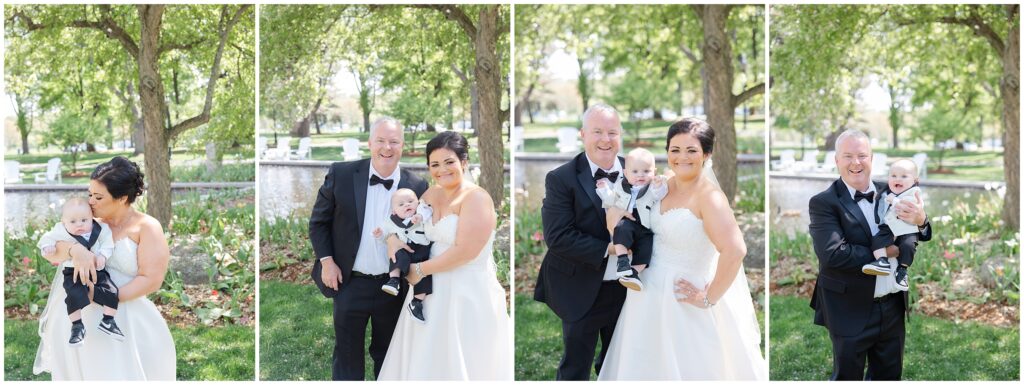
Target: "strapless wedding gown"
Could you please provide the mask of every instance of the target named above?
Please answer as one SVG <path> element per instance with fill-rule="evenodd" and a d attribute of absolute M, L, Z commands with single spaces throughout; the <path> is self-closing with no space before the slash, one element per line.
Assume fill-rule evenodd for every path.
<path fill-rule="evenodd" d="M 54 278 L 47 304 L 39 321 L 40 342 L 33 369 L 34 373 L 50 372 L 53 380 L 175 380 L 176 370 L 176 356 L 175 347 L 167 324 L 155 305 L 145 297 L 119 303 L 115 320 L 127 338 L 123 341 L 117 341 L 97 329 L 102 313 L 102 307 L 94 303 L 82 310 L 83 321 L 86 328 L 86 337 L 82 346 L 74 348 L 68 346 L 71 324 L 64 301 L 66 294 L 62 286 L 64 277 L 59 270 Z M 107 261 L 106 270 L 114 283 L 120 287 L 130 282 L 138 273 L 137 244 L 128 237 L 116 242 L 112 257 Z"/>
<path fill-rule="evenodd" d="M 672 209 L 662 215 L 659 202 L 652 210 L 652 230 L 654 234 L 654 246 L 650 267 L 639 275 L 645 286 L 643 291 L 629 291 L 616 326 L 610 347 L 599 376 L 599 380 L 767 380 L 767 367 L 760 350 L 760 334 L 746 278 L 742 268 L 725 295 L 710 310 L 677 301 L 673 286 L 676 280 L 683 277 L 700 289 L 714 277 L 719 254 L 705 233 L 702 221 L 685 208 Z"/>
<path fill-rule="evenodd" d="M 493 235 L 480 254 L 469 262 L 454 269 L 433 274 L 433 292 L 423 301 L 426 324 L 420 324 L 412 318 L 406 308 L 413 296 L 411 289 L 407 296 L 378 380 L 513 380 L 512 330 L 506 308 L 505 292 L 498 282 L 492 253 Z M 425 226 L 426 236 L 434 242 L 430 254 L 432 259 L 441 254 L 455 243 L 458 215 L 447 215 L 435 224 L 427 222 Z"/>

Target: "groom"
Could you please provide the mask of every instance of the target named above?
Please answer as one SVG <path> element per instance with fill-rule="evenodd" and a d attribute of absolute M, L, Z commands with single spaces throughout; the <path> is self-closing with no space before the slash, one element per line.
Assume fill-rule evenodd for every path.
<path fill-rule="evenodd" d="M 390 204 L 392 195 L 398 188 L 410 188 L 419 196 L 428 188 L 427 183 L 417 176 L 399 167 L 403 145 L 403 131 L 399 122 L 391 118 L 381 118 L 371 126 L 368 144 L 371 158 L 350 162 L 339 162 L 332 164 L 319 191 L 309 222 L 309 236 L 321 271 L 320 284 L 336 291 L 337 295 L 333 297 L 334 341 L 332 380 L 363 380 L 365 367 L 364 345 L 367 323 L 371 325 L 370 355 L 374 362 L 374 376 L 379 374 L 402 307 L 408 285 L 403 280 L 397 297 L 381 291 L 381 286 L 388 281 L 388 267 L 387 244 L 373 236 L 373 232 L 391 213 Z"/>
<path fill-rule="evenodd" d="M 585 152 L 548 173 L 545 182 L 545 196 L 542 207 L 542 220 L 544 236 L 548 249 L 541 266 L 534 295 L 535 300 L 546 303 L 561 320 L 564 351 L 557 372 L 557 380 L 590 380 L 590 365 L 599 373 L 626 295 L 626 290 L 617 280 L 615 264 L 607 262 L 611 247 L 607 223 L 621 219 L 623 210 L 612 208 L 606 213 L 596 192 L 596 181 L 607 177 L 612 183 L 621 182 L 623 159 L 619 157 L 621 125 L 617 112 L 610 106 L 599 104 L 588 108 L 582 118 L 581 136 Z M 599 337 L 603 345 L 600 354 L 595 363 L 594 354 Z M 652 247 L 649 243 L 634 247 Z"/>
<path fill-rule="evenodd" d="M 874 260 L 871 247 L 871 237 L 879 231 L 874 219 L 874 202 L 886 184 L 871 182 L 872 153 L 869 138 L 861 131 L 849 130 L 840 134 L 836 140 L 836 164 L 841 177 L 826 190 L 812 197 L 809 204 L 810 230 L 815 253 L 819 261 L 819 272 L 810 305 L 815 311 L 814 323 L 827 327 L 831 338 L 833 354 L 833 373 L 830 380 L 897 380 L 901 378 L 905 336 L 905 315 L 908 308 L 908 295 L 883 281 L 893 276 L 875 276 L 862 273 L 860 267 Z M 922 207 L 905 199 L 896 209 L 900 219 L 919 226 L 921 242 L 931 240 L 931 230 Z M 886 251 L 891 258 L 899 254 L 894 245 Z M 867 359 L 867 372 L 863 371 Z"/>

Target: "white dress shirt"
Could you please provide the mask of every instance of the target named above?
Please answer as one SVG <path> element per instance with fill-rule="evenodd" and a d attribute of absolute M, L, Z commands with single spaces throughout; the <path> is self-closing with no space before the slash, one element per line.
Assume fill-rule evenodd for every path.
<path fill-rule="evenodd" d="M 617 269 L 617 265 L 610 260 L 606 265 L 606 267 L 603 278 L 604 281 L 618 281 Z M 617 157 L 613 162 L 612 169 L 604 170 L 608 173 L 615 172 L 619 173 L 618 178 L 623 178 L 622 166 Z M 585 154 L 590 167 L 591 175 L 594 175 L 600 167 L 597 165 Z M 614 184 L 620 182 L 621 179 L 617 179 L 614 181 L 609 181 Z M 605 252 L 605 258 L 609 257 L 608 251 Z M 596 187 L 596 181 L 595 183 L 595 189 Z"/>
<path fill-rule="evenodd" d="M 895 283 L 895 279 L 893 274 L 886 276 L 876 276 L 876 280 L 874 294 L 874 298 L 882 297 L 889 294 L 898 292 L 899 290 Z M 872 236 L 876 235 L 879 231 L 878 224 L 874 221 L 875 213 L 874 203 L 869 202 L 865 199 L 856 202 L 866 219 Z M 874 192 L 874 202 L 881 198 L 873 182 L 870 182 L 867 190 L 861 193 Z M 857 191 L 844 182 L 852 199 Z M 896 258 L 889 258 L 889 262 L 892 267 L 897 265 Z"/>
<path fill-rule="evenodd" d="M 396 167 L 392 174 L 388 176 L 380 175 L 371 163 L 370 172 L 367 178 L 367 191 L 362 229 L 359 247 L 354 261 L 353 270 L 364 274 L 373 275 L 384 274 L 389 271 L 389 258 L 387 254 L 387 247 L 384 236 L 378 239 L 373 236 L 374 229 L 381 228 L 383 223 L 391 214 L 391 200 L 393 192 L 397 190 L 400 179 L 400 167 Z M 394 181 L 390 190 L 385 188 L 382 184 L 369 185 L 369 181 L 373 174 L 383 179 L 390 179 Z"/>

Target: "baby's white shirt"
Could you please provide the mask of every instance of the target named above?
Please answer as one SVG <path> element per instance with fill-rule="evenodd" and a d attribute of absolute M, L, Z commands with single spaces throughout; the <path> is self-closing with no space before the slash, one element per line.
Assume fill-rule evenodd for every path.
<path fill-rule="evenodd" d="M 44 248 L 55 246 L 58 241 L 62 241 L 77 242 L 73 236 L 69 234 L 62 222 L 57 222 L 51 229 L 42 235 L 37 243 L 37 246 L 42 254 Z M 109 259 L 112 255 L 115 245 L 112 239 L 112 232 L 106 224 L 96 222 L 101 228 L 96 242 L 90 250 L 95 254 L 100 255 Z M 60 268 L 69 267 L 74 267 L 70 259 L 61 263 Z M 89 239 L 92 234 L 85 234 L 84 238 Z"/>
<path fill-rule="evenodd" d="M 885 207 L 882 222 L 888 225 L 894 236 L 897 236 L 916 233 L 920 231 L 917 226 L 897 218 L 896 210 L 890 209 L 903 200 L 914 201 L 915 192 L 921 196 L 921 189 L 917 186 L 913 186 L 897 196 L 895 196 L 891 203 L 880 202 L 880 206 Z M 895 194 L 891 192 L 887 194 Z M 884 200 L 884 197 L 879 198 Z"/>

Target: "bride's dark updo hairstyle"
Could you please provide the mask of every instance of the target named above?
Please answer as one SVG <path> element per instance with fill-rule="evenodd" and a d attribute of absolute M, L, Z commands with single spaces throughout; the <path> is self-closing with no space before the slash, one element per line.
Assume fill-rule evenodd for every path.
<path fill-rule="evenodd" d="M 101 164 L 95 168 L 90 178 L 103 184 L 111 195 L 113 199 L 119 199 L 122 197 L 127 197 L 127 204 L 133 203 L 138 196 L 141 196 L 145 188 L 143 180 L 144 176 L 137 164 L 122 156 L 117 156 L 108 161 Z"/>
<path fill-rule="evenodd" d="M 667 134 L 666 145 L 666 150 L 668 152 L 669 144 L 673 137 L 680 134 L 687 134 L 692 133 L 698 140 L 701 146 L 702 151 L 707 155 L 711 154 L 713 150 L 715 132 L 708 123 L 700 119 L 688 117 L 677 121 L 670 126 Z"/>
<path fill-rule="evenodd" d="M 429 157 L 432 152 L 438 149 L 447 149 L 453 152 L 460 161 L 469 161 L 469 147 L 467 139 L 460 134 L 453 131 L 446 131 L 437 135 L 428 142 L 426 146 L 426 152 L 427 162 L 429 165 Z"/>

